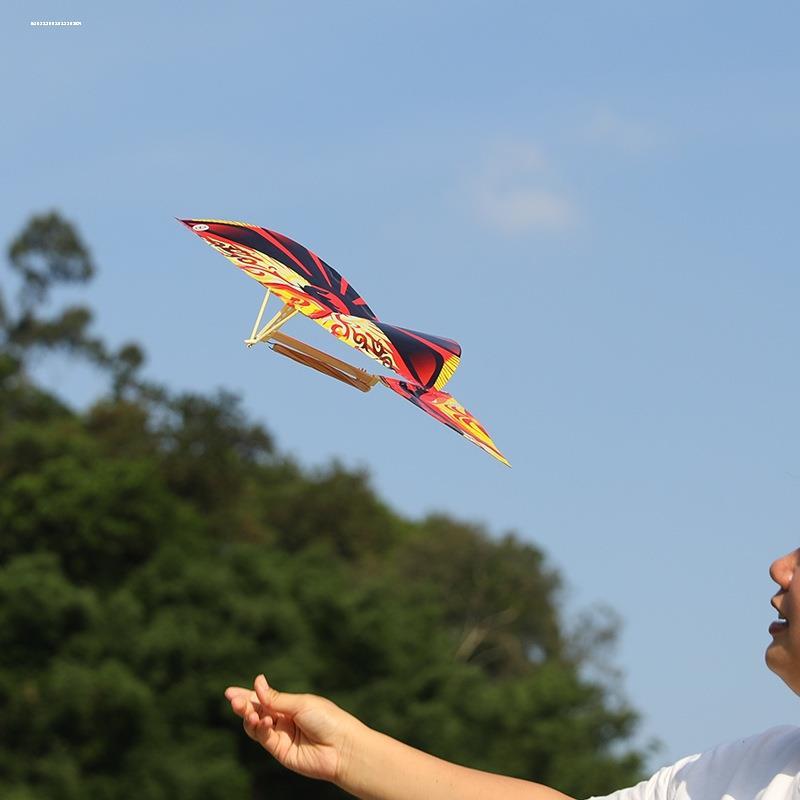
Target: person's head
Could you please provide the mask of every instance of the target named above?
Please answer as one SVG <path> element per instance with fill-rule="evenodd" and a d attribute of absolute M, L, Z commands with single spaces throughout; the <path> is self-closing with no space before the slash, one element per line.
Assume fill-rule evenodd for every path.
<path fill-rule="evenodd" d="M 779 588 L 772 600 L 773 607 L 778 611 L 779 620 L 772 623 L 769 631 L 773 638 L 765 653 L 765 659 L 768 667 L 784 681 L 795 693 L 800 694 L 800 548 L 775 560 L 770 567 L 770 575 Z"/>

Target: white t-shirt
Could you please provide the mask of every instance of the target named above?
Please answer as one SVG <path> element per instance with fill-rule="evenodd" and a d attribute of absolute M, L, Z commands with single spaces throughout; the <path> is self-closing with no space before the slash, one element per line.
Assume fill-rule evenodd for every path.
<path fill-rule="evenodd" d="M 659 770 L 649 779 L 629 788 L 617 791 L 608 796 L 608 800 L 800 800 L 800 727 L 784 726 L 770 729 L 758 735 L 719 746 L 705 753 L 690 756 Z"/>

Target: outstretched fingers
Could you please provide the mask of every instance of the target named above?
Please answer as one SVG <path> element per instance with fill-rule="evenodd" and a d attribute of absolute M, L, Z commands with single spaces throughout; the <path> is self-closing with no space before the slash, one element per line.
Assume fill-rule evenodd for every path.
<path fill-rule="evenodd" d="M 274 696 L 278 694 L 275 690 L 271 689 L 268 684 L 264 675 L 260 674 L 255 678 L 254 685 L 254 691 L 258 701 L 262 703 L 266 706 L 270 706 L 270 701 Z"/>
<path fill-rule="evenodd" d="M 256 693 L 251 690 L 240 687 L 229 687 L 224 694 L 231 704 L 232 709 L 243 721 L 244 729 L 250 737 L 256 739 L 260 722 L 264 723 L 261 727 L 262 732 L 265 728 L 271 728 L 274 722 L 273 716 L 258 700 Z"/>
<path fill-rule="evenodd" d="M 274 725 L 272 717 L 268 715 L 261 717 L 257 712 L 253 712 L 246 715 L 243 719 L 243 726 L 248 736 L 254 740 L 265 746 Z"/>
<path fill-rule="evenodd" d="M 230 686 L 225 691 L 225 697 L 232 703 L 237 700 L 242 699 L 248 700 L 252 702 L 257 702 L 257 696 L 253 690 L 243 687 Z"/>
<path fill-rule="evenodd" d="M 224 693 L 231 705 L 232 709 L 242 720 L 244 729 L 248 736 L 256 741 L 275 756 L 294 740 L 295 728 L 293 716 L 307 706 L 309 696 L 279 692 L 270 687 L 263 674 L 256 677 L 252 690 L 242 687 L 229 687 Z"/>
<path fill-rule="evenodd" d="M 255 678 L 254 689 L 259 703 L 273 714 L 277 713 L 283 715 L 293 716 L 300 711 L 307 705 L 306 696 L 302 695 L 279 692 L 269 686 L 264 675 L 260 674 Z"/>

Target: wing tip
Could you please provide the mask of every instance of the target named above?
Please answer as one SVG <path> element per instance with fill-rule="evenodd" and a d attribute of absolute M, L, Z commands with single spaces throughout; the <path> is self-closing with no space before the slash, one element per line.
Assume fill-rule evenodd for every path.
<path fill-rule="evenodd" d="M 242 227 L 252 228 L 254 226 L 247 222 L 222 219 L 185 218 L 181 218 L 175 217 L 176 220 L 190 227 L 196 224 L 205 224 L 214 223 L 232 225 Z"/>
<path fill-rule="evenodd" d="M 379 375 L 380 381 L 388 388 L 417 405 L 420 409 L 432 416 L 511 469 L 511 464 L 505 456 L 501 453 L 488 433 L 472 414 L 465 409 L 454 397 L 446 392 L 427 388 L 420 384 Z M 480 438 L 470 431 L 468 426 L 459 423 L 453 418 L 446 419 L 437 406 L 450 404 L 451 400 L 457 412 L 457 417 L 466 416 L 472 421 L 477 429 L 484 435 Z M 430 400 L 423 397 L 433 391 L 436 395 Z"/>

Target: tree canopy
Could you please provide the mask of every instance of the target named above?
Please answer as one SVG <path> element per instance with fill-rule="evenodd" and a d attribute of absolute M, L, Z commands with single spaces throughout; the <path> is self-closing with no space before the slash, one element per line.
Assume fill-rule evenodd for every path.
<path fill-rule="evenodd" d="M 179 394 L 141 378 L 145 354 L 132 342 L 115 350 L 91 332 L 91 310 L 73 306 L 42 317 L 40 305 L 64 284 L 86 282 L 96 270 L 86 245 L 70 222 L 54 212 L 34 217 L 10 246 L 0 300 L 0 796 L 7 799 L 206 800 L 340 797 L 338 789 L 289 774 L 242 734 L 221 693 L 227 685 L 248 682 L 262 670 L 279 689 L 325 694 L 376 728 L 452 761 L 546 783 L 576 796 L 604 793 L 639 779 L 644 755 L 630 744 L 638 716 L 611 688 L 586 676 L 584 652 L 574 646 L 559 610 L 560 577 L 536 546 L 514 534 L 496 538 L 479 526 L 440 514 L 416 521 L 391 508 L 374 492 L 367 474 L 333 463 L 308 471 L 277 450 L 269 431 L 246 416 L 233 394 Z M 77 409 L 36 383 L 30 372 L 34 352 L 88 359 L 108 376 L 108 391 L 88 409 Z"/>

